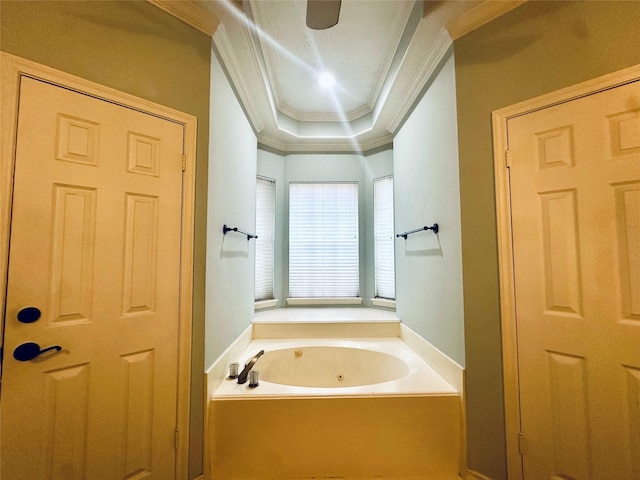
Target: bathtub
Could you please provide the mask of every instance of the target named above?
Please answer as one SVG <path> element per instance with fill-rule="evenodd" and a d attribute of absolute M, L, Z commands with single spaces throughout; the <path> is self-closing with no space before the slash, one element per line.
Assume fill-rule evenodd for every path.
<path fill-rule="evenodd" d="M 459 393 L 399 338 L 377 339 L 254 339 L 236 360 L 242 365 L 260 351 L 266 351 L 253 368 L 259 372 L 259 385 L 255 389 L 231 379 L 223 379 L 213 391 L 208 402 L 207 464 L 208 478 L 213 480 L 308 479 L 432 479 L 437 480 L 460 479 L 461 405 Z"/>
<path fill-rule="evenodd" d="M 275 397 L 384 396 L 447 395 L 458 395 L 457 391 L 438 374 L 399 338 L 378 339 L 265 339 L 253 340 L 237 360 L 241 367 L 259 351 L 264 350 L 265 354 L 259 359 L 254 368 L 258 373 L 260 386 L 251 389 L 247 383 L 240 385 L 232 379 L 224 379 L 213 392 L 212 399 L 234 398 L 240 400 Z"/>

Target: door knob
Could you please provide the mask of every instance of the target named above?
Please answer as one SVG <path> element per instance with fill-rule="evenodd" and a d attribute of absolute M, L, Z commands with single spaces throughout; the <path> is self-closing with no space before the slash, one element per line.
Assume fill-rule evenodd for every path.
<path fill-rule="evenodd" d="M 15 349 L 13 355 L 16 360 L 21 361 L 27 361 L 31 360 L 48 351 L 54 350 L 61 351 L 63 347 L 57 346 L 53 346 L 42 349 L 40 347 L 37 343 L 29 342 L 20 345 Z"/>

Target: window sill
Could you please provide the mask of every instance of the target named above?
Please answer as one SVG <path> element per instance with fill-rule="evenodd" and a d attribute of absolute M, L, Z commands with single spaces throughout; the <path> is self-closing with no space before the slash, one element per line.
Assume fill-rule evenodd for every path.
<path fill-rule="evenodd" d="M 278 299 L 268 299 L 270 300 L 266 300 L 256 301 L 254 304 L 254 310 L 259 310 L 263 309 L 276 307 L 278 303 Z"/>
<path fill-rule="evenodd" d="M 278 308 L 256 312 L 252 322 L 254 339 L 317 338 L 399 338 L 401 323 L 395 312 L 379 308 L 370 308 L 358 306 L 328 306 L 324 307 L 310 306 Z"/>
<path fill-rule="evenodd" d="M 364 300 L 360 297 L 329 297 L 307 298 L 286 298 L 287 305 L 296 306 L 328 305 L 361 305 Z"/>
<path fill-rule="evenodd" d="M 371 301 L 372 306 L 382 307 L 391 309 L 395 310 L 396 308 L 396 302 L 397 301 L 393 300 L 378 298 L 372 298 Z"/>

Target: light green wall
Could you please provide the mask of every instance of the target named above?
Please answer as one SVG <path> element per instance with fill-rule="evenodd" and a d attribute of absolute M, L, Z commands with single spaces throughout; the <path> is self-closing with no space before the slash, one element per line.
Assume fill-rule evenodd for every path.
<path fill-rule="evenodd" d="M 192 372 L 191 432 L 190 445 L 190 479 L 202 472 L 203 398 L 202 370 L 204 351 L 204 273 L 206 222 L 207 170 L 209 134 L 209 84 L 210 38 L 146 2 L 116 1 L 1 1 L 0 6 L 0 48 L 4 51 L 196 116 L 198 121 L 195 221 L 195 251 Z"/>
<path fill-rule="evenodd" d="M 404 323 L 462 366 L 465 362 L 461 243 L 459 203 L 459 187 L 455 85 L 453 56 L 450 52 L 440 66 L 436 75 L 394 139 L 395 218 L 396 234 L 438 222 L 440 230 L 437 236 L 430 231 L 413 234 L 406 239 L 396 239 L 396 271 L 397 313 Z"/>
<path fill-rule="evenodd" d="M 240 234 L 232 232 L 223 236 L 223 224 L 254 233 L 257 154 L 257 140 L 226 76 L 218 56 L 214 54 L 211 59 L 211 121 L 209 159 L 209 183 L 206 276 L 206 301 L 205 367 L 209 367 L 223 352 L 251 323 L 254 310 L 254 272 L 255 242 Z"/>
<path fill-rule="evenodd" d="M 524 100 L 640 63 L 640 2 L 592 1 L 564 2 L 558 1 L 548 2 L 537 1 L 528 3 L 454 42 L 455 53 L 460 166 L 461 207 L 463 243 L 466 368 L 469 467 L 495 480 L 504 480 L 506 476 L 497 250 L 491 129 L 491 112 Z"/>

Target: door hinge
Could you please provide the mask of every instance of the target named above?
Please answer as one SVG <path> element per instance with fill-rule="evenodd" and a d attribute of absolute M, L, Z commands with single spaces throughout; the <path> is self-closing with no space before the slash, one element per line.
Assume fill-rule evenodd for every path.
<path fill-rule="evenodd" d="M 174 433 L 174 446 L 175 450 L 178 450 L 179 446 L 179 429 L 176 429 Z"/>
<path fill-rule="evenodd" d="M 182 154 L 182 170 L 183 172 L 186 171 L 186 154 Z"/>
<path fill-rule="evenodd" d="M 526 447 L 526 443 L 525 438 L 522 432 L 519 432 L 518 437 L 518 446 L 520 456 L 525 454 Z"/>
<path fill-rule="evenodd" d="M 505 150 L 505 159 L 506 167 L 509 168 L 511 167 L 511 154 L 510 150 Z"/>

